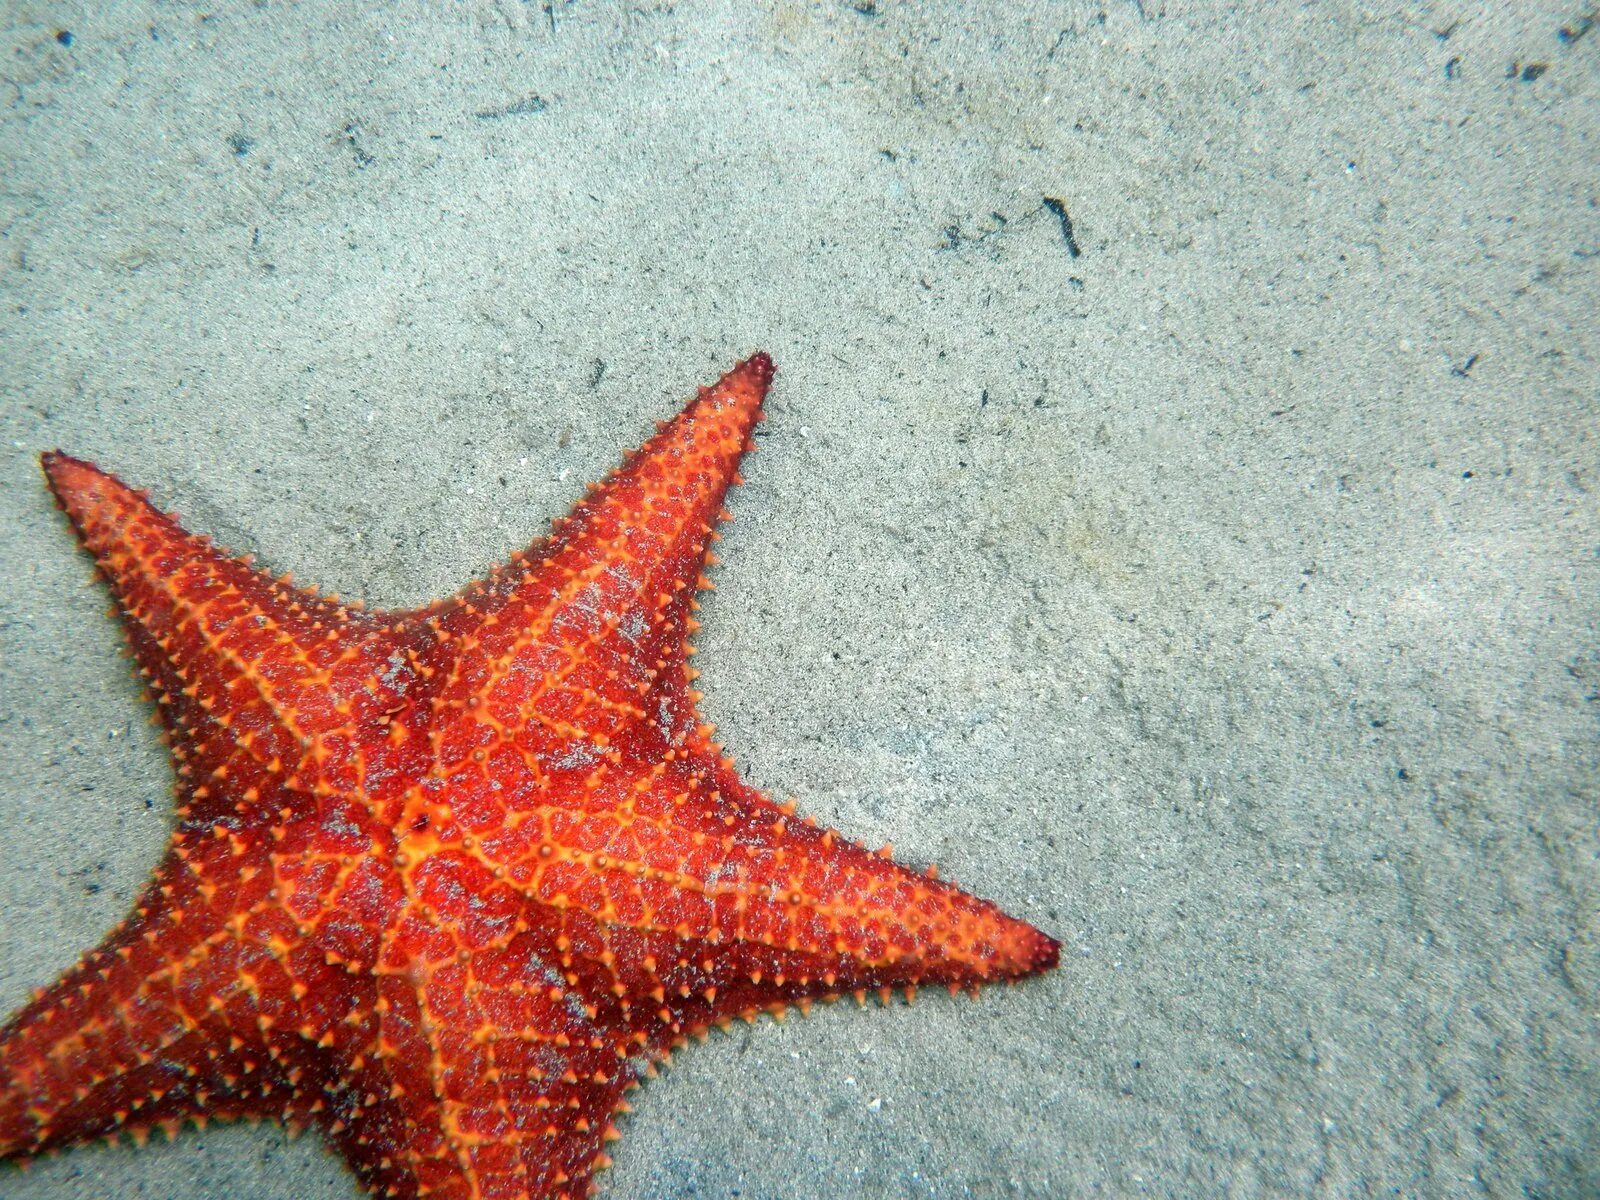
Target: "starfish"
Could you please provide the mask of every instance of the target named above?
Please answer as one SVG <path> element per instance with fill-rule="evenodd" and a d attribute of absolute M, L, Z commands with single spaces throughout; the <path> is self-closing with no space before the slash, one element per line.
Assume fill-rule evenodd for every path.
<path fill-rule="evenodd" d="M 756 353 L 698 396 L 530 548 L 451 598 L 418 611 L 377 613 L 274 577 L 196 537 L 111 475 L 58 451 L 41 458 L 50 485 L 109 586 L 176 761 L 176 823 L 167 852 L 125 923 L 0 1028 L 0 1159 L 22 1160 L 87 1140 L 221 1119 L 267 1118 L 319 1129 L 373 1196 L 446 1200 L 550 1200 L 590 1195 L 628 1089 L 708 1027 L 853 993 L 1013 980 L 1057 965 L 1059 943 L 987 902 L 815 825 L 745 783 L 699 714 L 688 640 L 715 530 L 774 372 L 769 357 Z"/>

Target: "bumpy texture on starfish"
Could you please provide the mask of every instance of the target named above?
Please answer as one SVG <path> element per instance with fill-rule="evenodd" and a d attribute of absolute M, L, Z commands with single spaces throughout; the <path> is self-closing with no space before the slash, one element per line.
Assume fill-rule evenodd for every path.
<path fill-rule="evenodd" d="M 0 1158 L 21 1159 L 87 1139 L 217 1118 L 266 1117 L 321 1128 L 374 1196 L 525 1200 L 587 1195 L 627 1089 L 688 1036 L 733 1018 L 853 992 L 1017 978 L 1056 965 L 1058 943 L 988 903 L 822 830 L 743 783 L 697 713 L 688 640 L 709 543 L 774 370 L 758 353 L 701 394 L 536 544 L 454 598 L 417 613 L 370 614 L 261 573 L 185 530 L 115 478 L 58 451 L 42 459 L 50 484 L 111 587 L 138 664 L 158 704 L 178 770 L 177 825 L 165 858 L 125 924 L 0 1029 Z"/>

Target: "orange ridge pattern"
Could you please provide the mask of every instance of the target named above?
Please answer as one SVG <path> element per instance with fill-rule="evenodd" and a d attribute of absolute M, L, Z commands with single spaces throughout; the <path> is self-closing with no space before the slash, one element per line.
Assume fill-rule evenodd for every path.
<path fill-rule="evenodd" d="M 569 1200 L 590 1194 L 627 1091 L 692 1034 L 820 998 L 937 984 L 966 989 L 1055 967 L 1058 943 L 986 902 L 818 827 L 744 783 L 698 713 L 689 638 L 718 520 L 774 372 L 769 357 L 757 353 L 696 398 L 532 547 L 451 599 L 416 612 L 369 613 L 230 557 L 97 467 L 55 451 L 41 460 L 51 486 L 108 583 L 176 759 L 178 816 L 168 852 L 125 923 L 0 1028 L 0 1159 L 21 1160 L 93 1138 L 176 1130 L 184 1120 L 271 1118 L 320 1129 L 373 1196 L 443 1200 Z"/>

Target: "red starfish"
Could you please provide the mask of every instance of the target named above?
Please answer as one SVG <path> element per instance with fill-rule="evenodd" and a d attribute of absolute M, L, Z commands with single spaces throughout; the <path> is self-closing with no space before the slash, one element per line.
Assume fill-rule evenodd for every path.
<path fill-rule="evenodd" d="M 375 1196 L 511 1200 L 587 1195 L 627 1089 L 687 1038 L 732 1018 L 863 990 L 1010 980 L 1057 965 L 1058 943 L 986 902 L 820 829 L 743 783 L 697 713 L 688 638 L 713 530 L 774 370 L 758 353 L 701 394 L 536 544 L 454 598 L 415 613 L 366 613 L 232 559 L 96 467 L 57 452 L 42 458 L 51 486 L 109 584 L 168 733 L 177 770 L 177 829 L 153 879 L 122 926 L 0 1029 L 0 1158 L 20 1159 L 97 1137 L 214 1118 L 268 1117 L 320 1127 Z"/>

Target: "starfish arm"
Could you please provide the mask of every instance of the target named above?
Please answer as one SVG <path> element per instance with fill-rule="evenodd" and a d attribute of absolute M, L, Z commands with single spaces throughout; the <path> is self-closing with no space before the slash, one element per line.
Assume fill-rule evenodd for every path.
<path fill-rule="evenodd" d="M 588 1195 L 588 1177 L 608 1162 L 603 1146 L 618 1135 L 610 1122 L 642 1066 L 645 1041 L 624 1018 L 630 1001 L 617 993 L 618 961 L 604 948 L 604 934 L 586 913 L 530 902 L 519 889 L 466 850 L 442 850 L 417 866 L 415 906 L 389 933 L 376 968 L 379 1078 L 355 1089 L 399 1101 L 407 1134 L 403 1139 L 355 1144 L 335 1139 L 374 1192 L 393 1186 L 399 1196 L 451 1197 L 455 1200 L 569 1200 Z M 404 1175 L 398 1182 L 374 1167 L 386 1162 Z"/>
<path fill-rule="evenodd" d="M 87 462 L 54 451 L 41 459 L 52 489 L 109 585 L 141 675 L 150 685 L 172 744 L 180 781 L 180 817 L 210 818 L 217 805 L 206 801 L 229 779 L 232 813 L 241 796 L 270 812 L 282 807 L 284 788 L 294 789 L 303 775 L 350 773 L 355 730 L 404 709 L 415 676 L 391 629 L 379 619 L 259 572 L 244 559 L 230 557 L 151 505 L 145 496 Z"/>
<path fill-rule="evenodd" d="M 585 1195 L 588 1176 L 608 1161 L 601 1149 L 616 1134 L 610 1122 L 633 1078 L 631 1064 L 591 1042 L 592 1026 L 581 1036 L 535 965 L 541 961 L 521 940 L 502 948 L 529 957 L 507 971 L 508 955 L 499 956 L 500 979 L 490 984 L 491 966 L 419 959 L 400 970 L 379 972 L 363 1007 L 324 1038 L 325 1054 L 307 1040 L 282 1047 L 274 1063 L 295 1081 L 281 1116 L 318 1125 L 372 1195 L 399 1200 L 572 1200 Z M 321 1097 L 312 1111 L 304 1103 L 312 1096 Z"/>
<path fill-rule="evenodd" d="M 142 1139 L 153 1127 L 165 1127 L 170 1134 L 184 1118 L 279 1114 L 262 1046 L 249 960 L 219 915 L 195 901 L 205 890 L 201 874 L 181 855 L 173 854 L 163 864 L 128 918 L 98 947 L 0 1027 L 0 1158 L 28 1157 L 66 1145 L 125 1132 Z M 240 865 L 234 848 L 214 843 L 199 852 Z"/>
<path fill-rule="evenodd" d="M 491 1082 L 476 1084 L 457 1099 L 442 1101 L 425 1112 L 369 1093 L 373 1104 L 358 1099 L 328 1136 L 370 1195 L 402 1200 L 579 1200 L 590 1195 L 592 1173 L 610 1164 L 603 1145 L 618 1136 L 611 1122 L 633 1077 L 618 1077 L 614 1060 L 606 1083 L 592 1082 L 599 1058 L 593 1054 L 568 1051 L 558 1056 L 563 1065 L 551 1079 L 538 1082 L 536 1076 L 507 1085 L 498 1080 L 489 1066 Z M 529 1056 L 553 1063 L 554 1057 L 512 1035 L 501 1035 L 490 1048 L 472 1047 L 447 1058 L 451 1078 L 491 1061 L 512 1064 Z"/>
<path fill-rule="evenodd" d="M 535 905 L 590 922 L 593 936 L 570 939 L 595 976 L 605 1023 L 629 1029 L 642 1046 L 656 1051 L 717 1021 L 821 997 L 930 984 L 966 987 L 1038 973 L 1058 964 L 1059 943 L 994 905 L 805 821 L 740 780 L 730 762 L 709 752 L 681 752 L 642 770 L 624 764 L 598 768 L 589 776 L 582 805 L 528 811 L 476 844 L 478 869 L 516 888 Z"/>
<path fill-rule="evenodd" d="M 436 734 L 441 770 L 448 771 L 468 752 L 513 739 L 533 758 L 557 758 L 578 741 L 602 753 L 621 729 L 645 718 L 662 723 L 681 739 L 694 728 L 686 639 L 695 626 L 690 614 L 696 586 L 706 586 L 702 572 L 727 490 L 737 479 L 737 465 L 747 448 L 774 370 L 766 354 L 743 361 L 664 426 L 555 525 L 553 536 L 439 609 L 415 615 L 456 652 L 453 668 L 435 691 Z"/>
<path fill-rule="evenodd" d="M 749 1014 L 751 1009 L 867 991 L 937 985 L 975 990 L 980 984 L 1019 979 L 1057 966 L 1060 944 L 1033 926 L 933 875 L 891 860 L 888 847 L 874 852 L 804 818 L 742 782 L 726 760 L 700 760 L 703 782 L 680 811 L 679 822 L 703 831 L 682 867 L 704 882 L 701 894 L 680 894 L 676 928 L 713 947 L 730 943 L 738 948 L 718 963 L 715 1000 L 705 1018 L 692 998 L 696 976 L 675 982 L 680 995 L 688 982 L 684 1023 Z"/>

